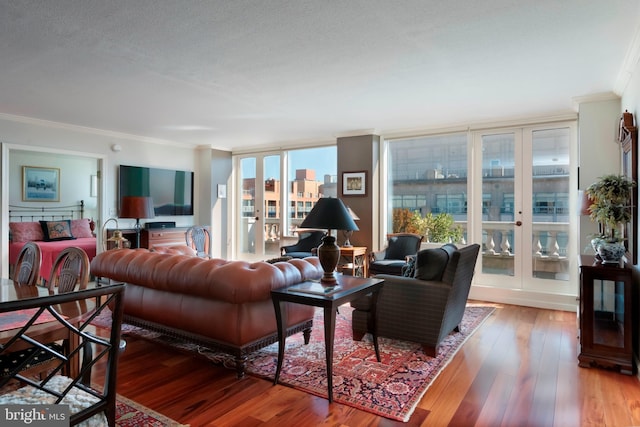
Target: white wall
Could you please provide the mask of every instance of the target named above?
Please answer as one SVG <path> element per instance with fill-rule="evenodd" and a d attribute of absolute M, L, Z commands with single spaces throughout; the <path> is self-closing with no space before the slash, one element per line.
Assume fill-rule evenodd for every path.
<path fill-rule="evenodd" d="M 10 154 L 9 179 L 9 204 L 21 206 L 69 206 L 77 204 L 82 199 L 85 204 L 84 216 L 88 218 L 98 218 L 97 203 L 97 196 L 91 196 L 91 176 L 97 174 L 98 166 L 98 160 L 93 157 L 84 157 L 34 151 L 12 150 Z M 27 202 L 22 199 L 23 193 L 23 166 L 29 166 L 59 168 L 60 172 L 59 177 L 60 181 L 59 202 Z"/>
<path fill-rule="evenodd" d="M 621 148 L 617 138 L 617 134 L 620 116 L 620 98 L 612 94 L 601 96 L 582 98 L 579 103 L 578 137 L 579 141 L 579 177 L 578 188 L 584 190 L 592 183 L 605 174 L 617 173 L 621 172 Z M 580 218 L 579 244 L 578 249 L 580 253 L 593 254 L 589 244 L 591 236 L 598 232 L 597 225 L 586 216 Z"/>
<path fill-rule="evenodd" d="M 627 110 L 633 114 L 636 121 L 635 125 L 638 126 L 638 115 L 640 112 L 640 61 L 636 62 L 636 63 L 626 87 L 622 96 L 621 107 L 621 112 Z"/>

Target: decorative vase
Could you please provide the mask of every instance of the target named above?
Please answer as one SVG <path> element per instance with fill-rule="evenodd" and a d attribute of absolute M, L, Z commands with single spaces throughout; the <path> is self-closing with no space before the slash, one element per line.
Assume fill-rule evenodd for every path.
<path fill-rule="evenodd" d="M 597 252 L 601 259 L 602 263 L 607 264 L 618 264 L 625 253 L 625 248 L 623 244 L 619 242 L 612 242 L 602 239 L 600 243 L 597 246 Z"/>
<path fill-rule="evenodd" d="M 598 248 L 599 244 L 605 240 L 601 237 L 595 237 L 590 241 L 593 251 L 597 254 L 598 252 Z"/>

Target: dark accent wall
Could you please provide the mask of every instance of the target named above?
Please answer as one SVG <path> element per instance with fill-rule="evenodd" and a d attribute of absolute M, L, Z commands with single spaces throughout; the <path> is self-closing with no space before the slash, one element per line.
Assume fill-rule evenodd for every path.
<path fill-rule="evenodd" d="M 355 232 L 350 240 L 354 246 L 366 246 L 369 251 L 378 249 L 379 234 L 377 229 L 373 230 L 373 224 L 379 224 L 379 188 L 378 184 L 379 176 L 379 163 L 380 137 L 376 135 L 363 135 L 350 137 L 341 137 L 337 139 L 338 177 L 338 197 L 357 214 L 360 219 L 356 223 L 360 230 Z M 366 196 L 342 196 L 343 185 L 342 176 L 343 172 L 359 172 L 366 171 Z M 342 244 L 343 236 L 339 234 L 338 238 L 339 244 Z"/>

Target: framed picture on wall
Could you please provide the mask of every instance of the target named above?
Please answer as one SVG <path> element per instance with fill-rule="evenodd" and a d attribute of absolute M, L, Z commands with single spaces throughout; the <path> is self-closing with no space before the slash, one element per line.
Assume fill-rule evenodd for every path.
<path fill-rule="evenodd" d="M 366 171 L 361 171 L 359 172 L 344 172 L 342 178 L 342 196 L 366 196 Z"/>
<path fill-rule="evenodd" d="M 58 202 L 60 199 L 60 172 L 59 168 L 51 168 L 28 166 L 23 166 L 23 179 L 22 183 L 23 189 L 23 193 L 22 200 L 33 202 Z"/>

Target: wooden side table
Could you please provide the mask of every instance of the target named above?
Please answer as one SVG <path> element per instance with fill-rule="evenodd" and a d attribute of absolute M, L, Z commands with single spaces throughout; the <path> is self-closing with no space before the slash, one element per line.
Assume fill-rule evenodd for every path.
<path fill-rule="evenodd" d="M 580 293 L 579 328 L 580 345 L 578 358 L 580 367 L 600 366 L 616 368 L 622 373 L 630 375 L 634 372 L 632 341 L 633 328 L 632 321 L 632 267 L 627 264 L 621 265 L 603 264 L 592 256 L 582 255 L 580 259 Z"/>
<path fill-rule="evenodd" d="M 338 268 L 343 274 L 360 277 L 368 277 L 367 264 L 367 247 L 340 247 L 340 259 L 338 263 Z"/>
<path fill-rule="evenodd" d="M 380 361 L 376 322 L 376 307 L 378 294 L 384 284 L 384 280 L 352 277 L 338 274 L 336 287 L 326 288 L 325 292 L 318 282 L 304 282 L 284 288 L 272 290 L 271 294 L 278 330 L 278 361 L 274 381 L 274 385 L 278 383 L 284 357 L 286 333 L 287 313 L 287 303 L 293 303 L 314 306 L 323 308 L 328 395 L 329 402 L 333 402 L 333 394 L 332 390 L 333 382 L 333 349 L 337 307 L 371 293 L 371 309 L 374 314 L 370 320 L 369 330 L 372 331 L 375 355 L 378 362 Z"/>

